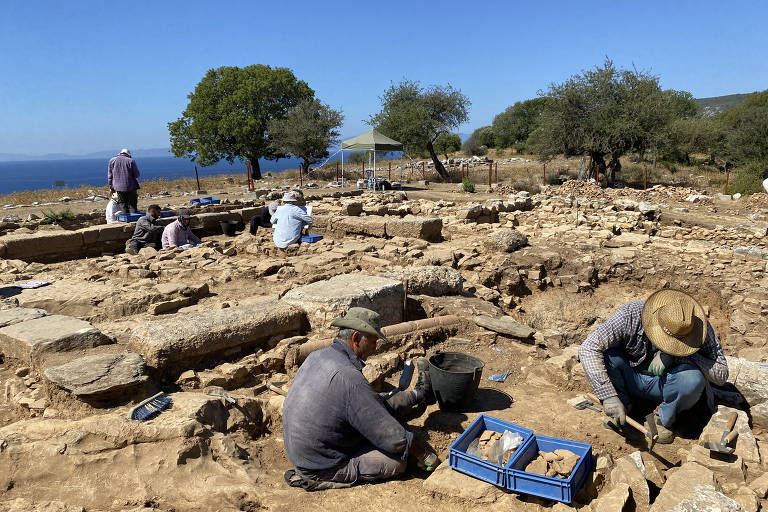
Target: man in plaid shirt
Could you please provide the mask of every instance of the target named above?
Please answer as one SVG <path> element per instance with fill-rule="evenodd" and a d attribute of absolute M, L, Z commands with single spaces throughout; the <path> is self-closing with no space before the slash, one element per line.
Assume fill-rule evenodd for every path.
<path fill-rule="evenodd" d="M 641 398 L 659 403 L 654 415 L 659 431 L 658 443 L 671 443 L 675 436 L 671 429 L 680 413 L 693 407 L 705 392 L 710 409 L 714 410 L 714 402 L 709 384 L 724 385 L 728 376 L 728 369 L 721 345 L 698 302 L 688 294 L 679 290 L 664 289 L 654 293 L 645 301 L 634 301 L 620 307 L 615 314 L 588 336 L 579 349 L 579 356 L 587 377 L 598 398 L 602 401 L 606 415 L 623 426 L 632 399 Z"/>
<path fill-rule="evenodd" d="M 137 213 L 137 205 L 139 184 L 138 179 L 140 175 L 137 165 L 132 157 L 130 152 L 127 148 L 123 148 L 118 155 L 109 160 L 108 165 L 108 181 L 110 192 L 116 192 L 118 196 L 118 203 L 122 213 Z"/>

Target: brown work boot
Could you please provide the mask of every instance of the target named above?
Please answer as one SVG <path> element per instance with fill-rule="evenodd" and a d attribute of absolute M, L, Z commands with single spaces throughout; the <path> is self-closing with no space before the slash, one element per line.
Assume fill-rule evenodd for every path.
<path fill-rule="evenodd" d="M 654 420 L 657 428 L 658 436 L 657 443 L 662 444 L 672 444 L 675 439 L 676 435 L 673 431 L 664 426 L 661 422 L 660 418 L 656 412 L 654 412 Z"/>

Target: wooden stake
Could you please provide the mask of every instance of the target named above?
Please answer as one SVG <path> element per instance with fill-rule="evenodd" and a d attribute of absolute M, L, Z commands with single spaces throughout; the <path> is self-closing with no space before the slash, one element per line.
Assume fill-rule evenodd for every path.
<path fill-rule="evenodd" d="M 543 184 L 546 185 L 546 163 L 544 163 L 543 166 Z"/>
<path fill-rule="evenodd" d="M 643 177 L 644 191 L 648 190 L 647 189 L 647 166 L 645 166 L 644 169 L 644 179 Z"/>
<path fill-rule="evenodd" d="M 197 190 L 201 190 L 200 182 L 199 181 L 198 170 L 196 165 L 194 166 L 195 170 L 195 173 L 197 185 Z"/>
<path fill-rule="evenodd" d="M 335 181 L 339 182 L 339 163 L 337 160 L 336 164 L 336 168 Z"/>
<path fill-rule="evenodd" d="M 725 193 L 725 195 L 728 195 L 729 182 L 730 170 L 727 170 L 726 173 Z"/>
<path fill-rule="evenodd" d="M 421 168 L 422 174 L 422 179 L 425 180 L 426 180 L 425 175 L 425 162 L 422 162 L 422 170 Z"/>
<path fill-rule="evenodd" d="M 392 164 L 390 160 L 388 168 L 388 178 L 390 182 L 391 180 L 391 176 Z"/>
<path fill-rule="evenodd" d="M 492 177 L 493 167 L 493 163 L 490 163 L 489 166 L 489 175 L 488 179 L 489 187 L 489 191 L 490 191 L 492 184 Z"/>
<path fill-rule="evenodd" d="M 494 166 L 494 180 L 497 184 L 498 182 L 498 163 L 495 163 Z"/>
<path fill-rule="evenodd" d="M 250 164 L 248 160 L 246 160 L 247 180 L 247 185 L 250 192 L 251 189 L 251 168 Z"/>

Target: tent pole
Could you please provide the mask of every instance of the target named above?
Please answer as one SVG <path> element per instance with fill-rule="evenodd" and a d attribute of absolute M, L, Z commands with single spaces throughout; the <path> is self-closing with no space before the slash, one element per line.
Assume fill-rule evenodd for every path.
<path fill-rule="evenodd" d="M 376 150 L 375 143 L 374 141 L 373 158 L 373 186 L 374 192 L 376 189 L 376 156 L 375 152 Z"/>
<path fill-rule="evenodd" d="M 343 148 L 341 151 L 341 182 L 342 188 L 344 185 L 344 157 Z"/>

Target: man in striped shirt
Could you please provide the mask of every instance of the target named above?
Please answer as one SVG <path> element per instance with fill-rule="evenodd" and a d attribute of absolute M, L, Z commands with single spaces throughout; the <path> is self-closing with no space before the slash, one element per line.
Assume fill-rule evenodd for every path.
<path fill-rule="evenodd" d="M 655 419 L 659 432 L 659 443 L 671 443 L 675 436 L 671 429 L 681 412 L 692 408 L 705 393 L 710 407 L 714 411 L 714 402 L 709 384 L 724 385 L 728 376 L 727 363 L 720 343 L 702 308 L 694 298 L 683 291 L 664 289 L 654 293 L 645 301 L 634 301 L 620 307 L 615 314 L 588 336 L 579 349 L 581 363 L 597 397 L 602 401 L 606 415 L 622 426 L 633 399 L 646 399 L 659 404 L 655 411 Z"/>

